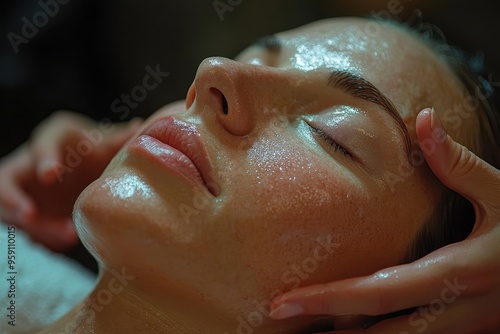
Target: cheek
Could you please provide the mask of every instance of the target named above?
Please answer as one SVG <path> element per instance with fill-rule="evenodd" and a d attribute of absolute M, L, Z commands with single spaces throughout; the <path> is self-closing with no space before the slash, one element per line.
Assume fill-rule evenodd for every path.
<path fill-rule="evenodd" d="M 269 139 L 255 143 L 246 153 L 247 166 L 239 170 L 234 166 L 232 179 L 238 180 L 237 187 L 231 188 L 235 191 L 227 198 L 228 204 L 224 213 L 226 220 L 231 222 L 224 234 L 224 244 L 232 244 L 233 255 L 239 259 L 239 265 L 252 272 L 251 276 L 264 289 L 278 286 L 285 291 L 297 284 L 302 285 L 373 272 L 375 267 L 379 268 L 385 255 L 377 251 L 385 242 L 384 237 L 390 230 L 388 225 L 383 226 L 380 208 L 382 201 L 344 167 L 337 163 L 330 157 L 318 156 L 302 147 Z"/>
<path fill-rule="evenodd" d="M 306 151 L 303 145 L 287 142 L 287 138 L 280 138 L 280 134 L 276 132 L 276 136 L 269 135 L 263 136 L 255 142 L 240 156 L 227 160 L 236 162 L 226 168 L 227 173 L 225 181 L 228 186 L 226 201 L 228 202 L 227 209 L 233 209 L 233 214 L 242 219 L 253 219 L 256 215 L 271 220 L 280 219 L 285 216 L 292 216 L 300 213 L 303 217 L 312 210 L 323 206 L 347 194 L 342 194 L 346 180 L 338 177 L 326 168 L 327 164 L 319 158 L 311 153 Z M 333 192 L 332 188 L 336 186 L 338 192 Z M 233 180 L 238 180 L 237 185 Z"/>

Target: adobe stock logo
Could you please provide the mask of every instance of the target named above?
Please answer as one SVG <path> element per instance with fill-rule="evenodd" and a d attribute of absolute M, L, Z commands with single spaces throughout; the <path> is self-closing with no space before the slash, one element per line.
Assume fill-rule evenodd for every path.
<path fill-rule="evenodd" d="M 412 314 L 409 319 L 409 324 L 413 327 L 417 327 L 413 333 L 424 333 L 427 329 L 430 323 L 434 322 L 445 310 L 447 306 L 453 303 L 468 287 L 468 286 L 459 283 L 457 277 L 455 277 L 453 283 L 446 278 L 443 282 L 445 286 L 441 291 L 440 297 L 431 301 L 427 307 L 421 307 Z M 398 334 L 412 334 L 406 331 L 405 331 Z"/>
<path fill-rule="evenodd" d="M 94 295 L 97 298 L 90 298 L 86 300 L 86 307 L 78 311 L 77 317 L 79 320 L 67 323 L 64 328 L 55 334 L 67 334 L 80 332 L 79 327 L 83 325 L 84 321 L 88 325 L 93 323 L 98 313 L 102 312 L 116 297 L 119 294 L 128 286 L 130 282 L 134 280 L 137 276 L 127 275 L 125 266 L 120 271 L 113 269 L 110 273 L 112 277 L 108 280 L 107 285 L 98 290 Z"/>
<path fill-rule="evenodd" d="M 21 19 L 23 24 L 21 30 L 21 35 L 12 32 L 8 32 L 7 36 L 16 54 L 19 54 L 19 46 L 22 44 L 28 44 L 30 40 L 37 36 L 39 30 L 47 25 L 51 18 L 55 17 L 59 13 L 60 5 L 64 5 L 70 2 L 70 0 L 41 0 L 37 2 L 41 9 L 33 14 L 31 21 L 25 15 Z"/>
<path fill-rule="evenodd" d="M 134 109 L 138 107 L 139 103 L 143 101 L 147 98 L 149 92 L 157 88 L 170 74 L 169 72 L 162 72 L 158 63 L 154 69 L 148 65 L 144 68 L 148 74 L 143 77 L 142 85 L 137 85 L 131 89 L 130 94 L 122 93 L 120 97 L 114 100 L 111 104 L 111 110 L 115 113 L 120 114 L 119 118 L 124 121 L 130 114 L 130 109 Z"/>
<path fill-rule="evenodd" d="M 243 1 L 244 0 L 225 0 L 228 2 L 225 2 L 221 0 L 214 0 L 212 4 L 221 22 L 224 21 L 224 13 L 228 11 L 233 12 L 235 7 L 239 6 Z"/>

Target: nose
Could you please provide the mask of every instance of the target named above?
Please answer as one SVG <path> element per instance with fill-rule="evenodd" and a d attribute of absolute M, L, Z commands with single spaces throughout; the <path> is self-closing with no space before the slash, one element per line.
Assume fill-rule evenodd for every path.
<path fill-rule="evenodd" d="M 287 100 L 283 94 L 287 92 L 285 85 L 287 81 L 283 74 L 278 69 L 262 66 L 242 63 L 219 57 L 206 58 L 199 66 L 194 82 L 189 91 L 186 99 L 188 108 L 195 102 L 197 108 L 208 108 L 214 111 L 218 122 L 230 133 L 236 136 L 244 136 L 250 133 L 265 116 L 266 111 L 279 105 L 279 100 Z"/>

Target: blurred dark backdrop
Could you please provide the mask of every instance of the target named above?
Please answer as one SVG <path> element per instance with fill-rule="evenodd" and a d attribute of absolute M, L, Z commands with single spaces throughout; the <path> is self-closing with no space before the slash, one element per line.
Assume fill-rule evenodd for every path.
<path fill-rule="evenodd" d="M 201 60 L 208 56 L 217 55 L 233 57 L 256 38 L 295 27 L 320 18 L 349 15 L 366 15 L 373 11 L 387 10 L 388 5 L 398 0 L 366 1 L 342 0 L 305 0 L 301 1 L 267 0 L 230 0 L 240 4 L 225 12 L 222 21 L 214 7 L 213 0 L 194 0 L 172 1 L 150 0 L 134 1 L 60 0 L 58 12 L 38 29 L 38 34 L 19 45 L 16 53 L 8 36 L 10 32 L 22 37 L 23 16 L 33 23 L 33 16 L 42 10 L 40 2 L 48 4 L 57 0 L 3 0 L 0 6 L 0 125 L 0 158 L 26 140 L 33 127 L 53 111 L 60 109 L 72 110 L 84 113 L 98 120 L 107 117 L 117 121 L 119 115 L 111 110 L 111 102 L 141 83 L 146 73 L 145 67 L 160 64 L 160 70 L 171 73 L 158 88 L 149 92 L 147 96 L 130 115 L 146 117 L 159 107 L 171 101 L 183 98 Z M 473 1 L 399 0 L 404 11 L 398 15 L 401 20 L 406 21 L 415 9 L 421 9 L 424 20 L 433 23 L 443 31 L 448 41 L 472 52 L 484 52 L 486 63 L 495 80 L 500 82 L 499 7 L 496 1 L 479 0 Z M 40 15 L 38 23 L 45 23 Z M 219 1 L 228 4 L 228 0 Z"/>
<path fill-rule="evenodd" d="M 27 140 L 34 126 L 55 110 L 64 109 L 83 113 L 97 120 L 107 118 L 118 120 L 119 114 L 112 112 L 111 103 L 123 93 L 129 93 L 133 87 L 141 84 L 146 72 L 145 67 L 160 64 L 160 70 L 171 73 L 158 88 L 149 92 L 146 99 L 138 104 L 129 117 L 137 116 L 146 117 L 164 104 L 184 97 L 201 60 L 208 56 L 219 55 L 232 58 L 246 46 L 259 37 L 295 27 L 320 18 L 350 15 L 363 16 L 386 9 L 398 0 L 357 0 L 221 0 L 217 3 L 241 3 L 224 13 L 222 21 L 215 8 L 213 0 L 188 0 L 178 1 L 144 0 L 140 1 L 54 0 L 3 0 L 0 6 L 0 126 L 0 158 Z M 466 1 L 462 0 L 399 0 L 404 10 L 398 16 L 401 21 L 409 20 L 416 8 L 422 12 L 424 21 L 431 22 L 441 29 L 449 42 L 471 52 L 481 51 L 494 81 L 500 82 L 500 48 L 498 44 L 500 29 L 498 2 L 485 0 Z M 34 18 L 39 25 L 38 32 L 27 31 L 35 36 L 21 42 L 14 34 L 23 38 L 22 29 L 26 19 L 33 23 Z M 54 17 L 40 14 L 44 7 L 49 8 Z M 17 54 L 11 39 L 19 42 Z M 58 8 L 47 4 L 59 3 Z"/>

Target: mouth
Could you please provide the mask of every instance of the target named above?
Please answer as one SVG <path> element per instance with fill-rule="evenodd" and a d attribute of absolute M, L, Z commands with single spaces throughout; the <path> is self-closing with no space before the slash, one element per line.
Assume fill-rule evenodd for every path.
<path fill-rule="evenodd" d="M 152 155 L 156 160 L 169 169 L 173 169 L 183 176 L 197 183 L 201 183 L 214 197 L 218 196 L 219 192 L 219 188 L 212 176 L 212 166 L 205 145 L 202 140 L 201 134 L 198 130 L 195 125 L 179 120 L 174 115 L 169 115 L 154 122 L 141 133 L 131 144 L 131 148 L 137 147 Z"/>

